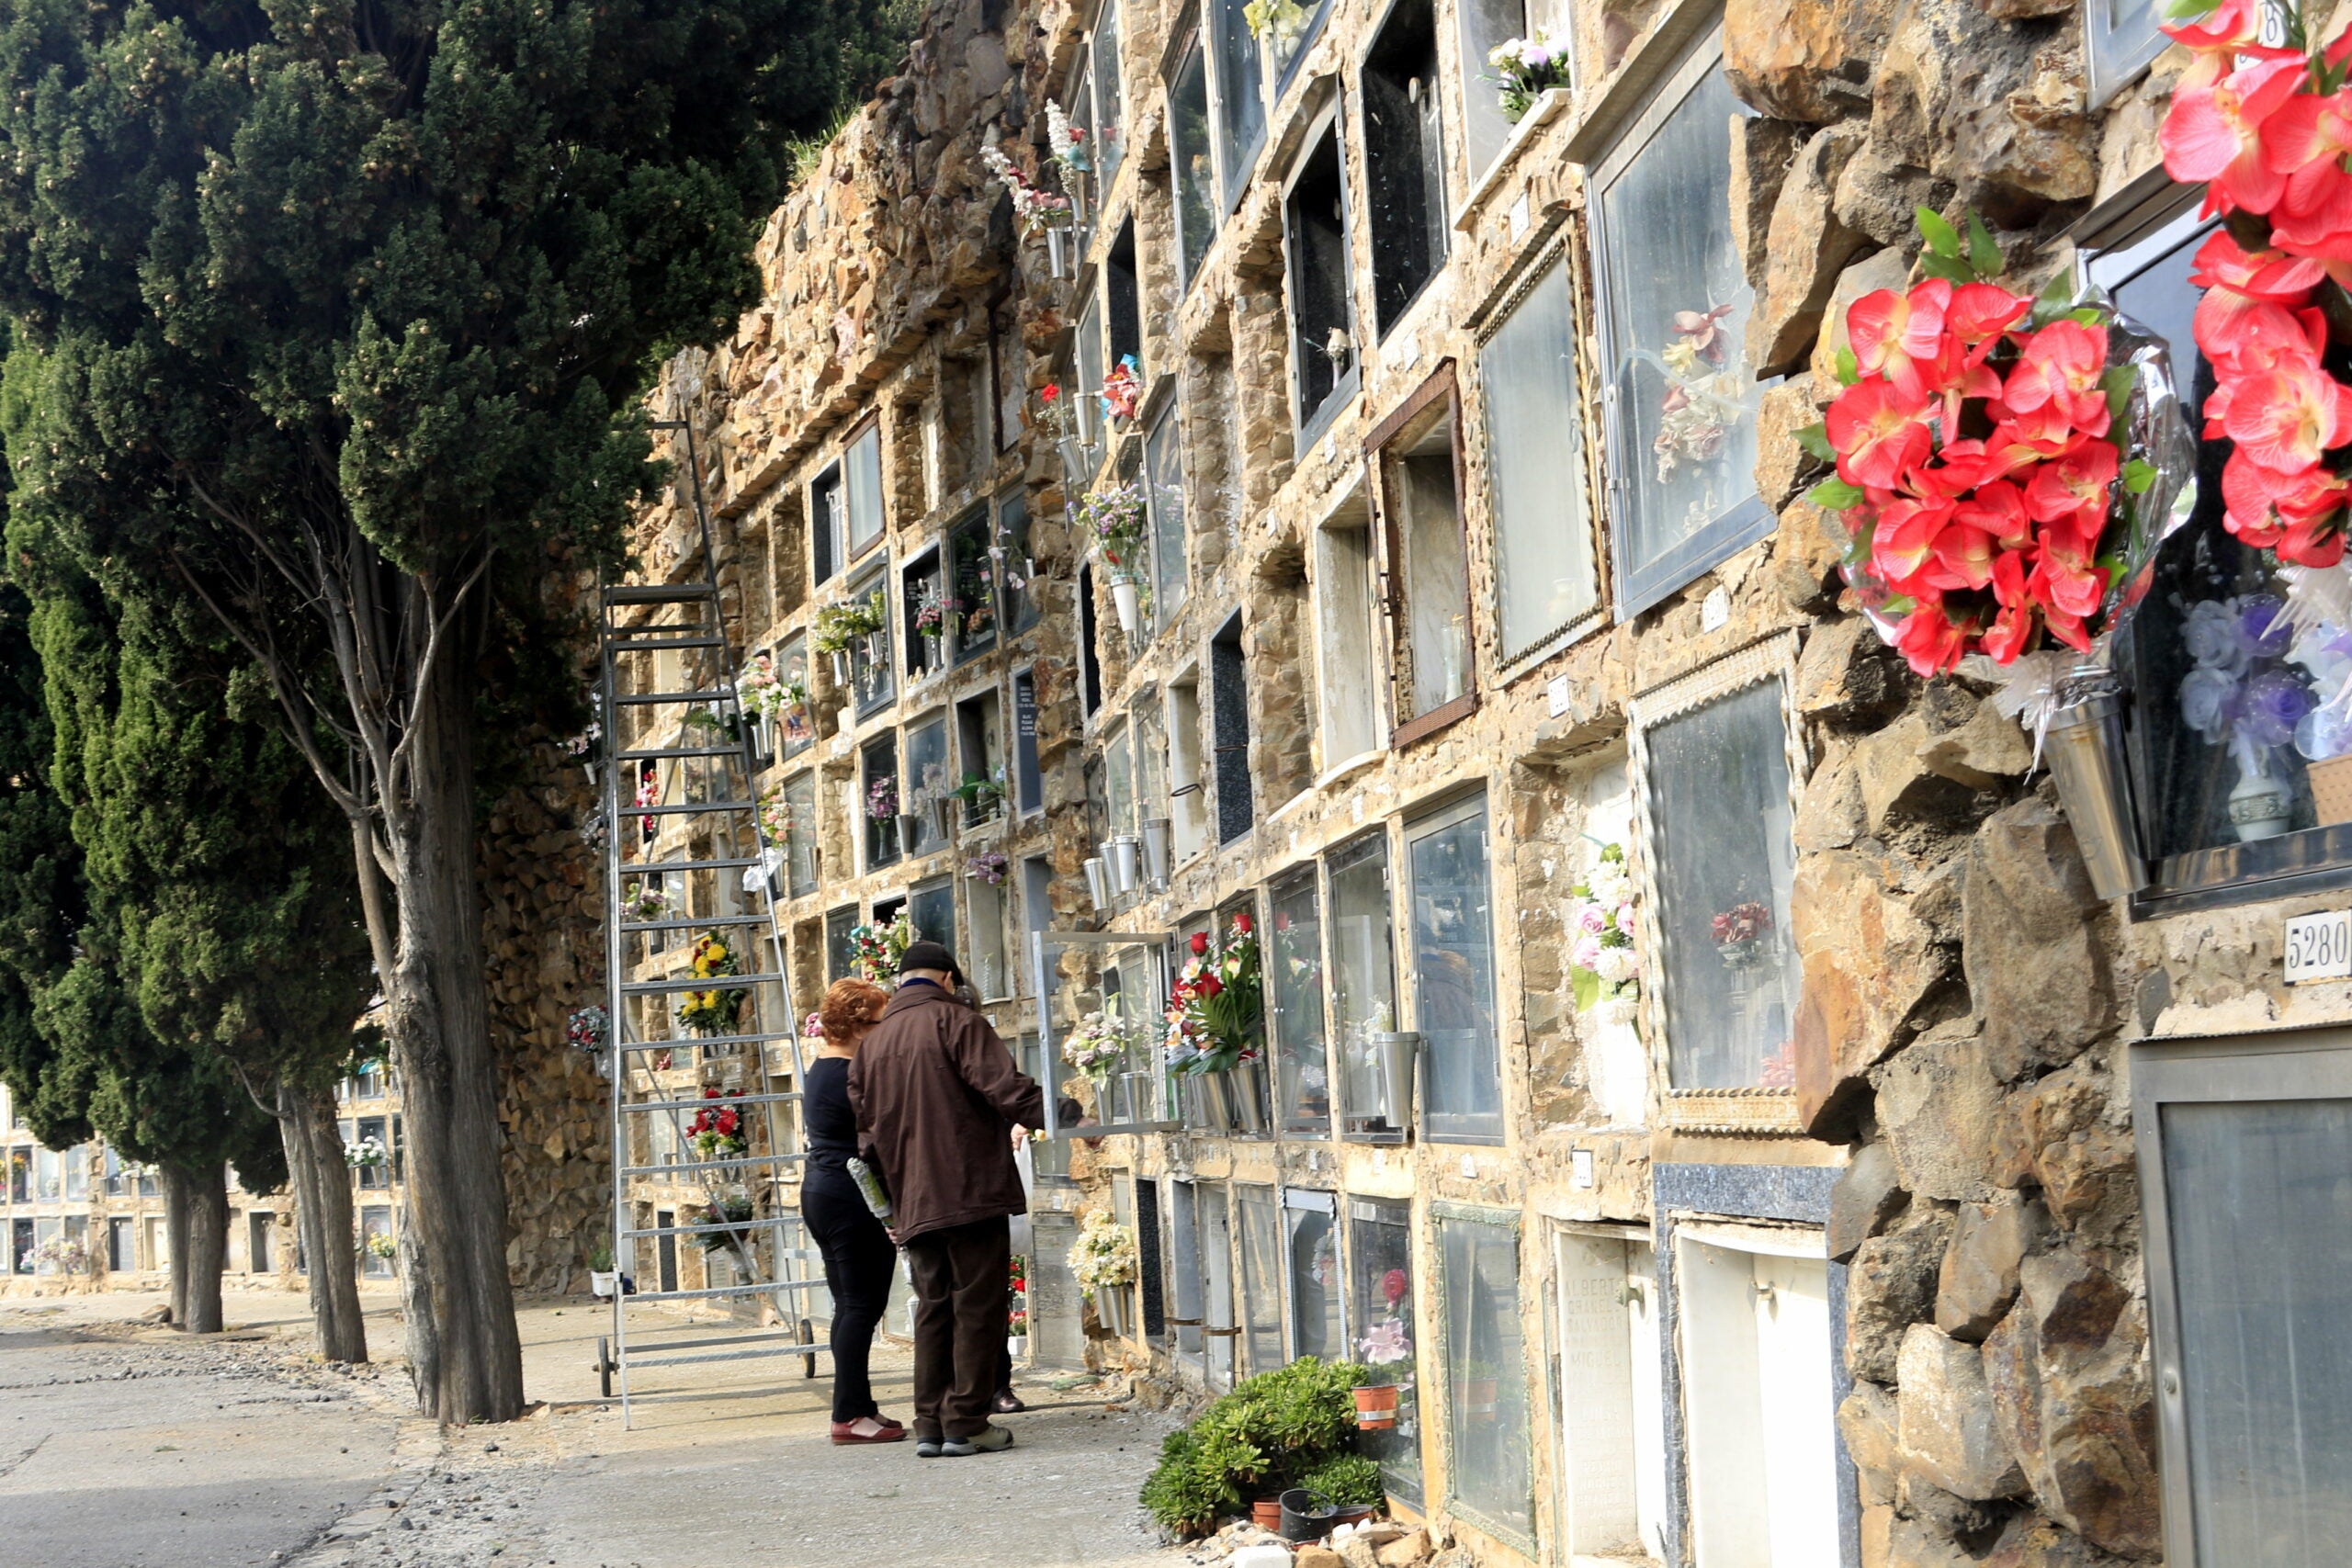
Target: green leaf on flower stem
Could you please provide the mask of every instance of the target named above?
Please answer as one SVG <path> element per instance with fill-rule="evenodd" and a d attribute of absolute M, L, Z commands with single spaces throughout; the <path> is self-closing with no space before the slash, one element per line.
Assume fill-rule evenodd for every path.
<path fill-rule="evenodd" d="M 2134 457 L 2125 464 L 2122 472 L 2124 485 L 2127 491 L 2135 496 L 2145 494 L 2157 479 L 2159 472 L 2151 463 Z"/>
<path fill-rule="evenodd" d="M 2102 378 L 2111 420 L 2120 421 L 2137 380 L 2137 369 L 2131 366 L 2118 366 L 2108 370 Z"/>
<path fill-rule="evenodd" d="M 1860 378 L 1858 360 L 1850 345 L 1843 345 L 1838 349 L 1835 358 L 1835 376 L 1841 385 L 1853 386 Z"/>
<path fill-rule="evenodd" d="M 2220 0 L 2165 0 L 2162 13 L 2167 20 L 2177 22 L 2202 17 L 2209 15 L 2218 6 Z"/>
<path fill-rule="evenodd" d="M 1811 455 L 1825 461 L 1835 461 L 1836 453 L 1826 434 L 1825 423 L 1816 423 L 1796 431 L 1796 438 L 1803 448 Z"/>
<path fill-rule="evenodd" d="M 1980 217 L 1972 209 L 1968 214 L 1968 255 L 1970 263 L 1980 277 L 1988 278 L 1997 276 L 2006 269 L 2006 258 Z"/>
<path fill-rule="evenodd" d="M 1819 483 L 1806 493 L 1805 499 L 1815 506 L 1831 511 L 1842 511 L 1860 503 L 1866 497 L 1864 491 L 1835 477 Z"/>
<path fill-rule="evenodd" d="M 1600 978 L 1595 971 L 1571 964 L 1571 977 L 1576 1010 L 1579 1012 L 1589 1010 L 1599 999 L 1601 984 Z"/>
<path fill-rule="evenodd" d="M 1878 607 L 1881 613 L 1887 615 L 1905 615 L 1912 612 L 1917 606 L 1917 601 L 1909 595 L 1893 594 L 1883 601 Z"/>
<path fill-rule="evenodd" d="M 1962 255 L 1960 235 L 1951 223 L 1931 209 L 1921 204 L 1916 210 L 1917 226 L 1927 243 L 1928 253 L 1944 260 L 1956 261 Z"/>
<path fill-rule="evenodd" d="M 2083 306 L 2068 312 L 2068 318 L 2085 326 L 2098 326 L 2107 319 L 2104 311 L 2094 306 Z"/>
<path fill-rule="evenodd" d="M 1976 280 L 1976 276 L 1966 261 L 1930 251 L 1922 254 L 1917 262 L 1918 269 L 1927 276 L 1943 279 L 1961 286 Z"/>
<path fill-rule="evenodd" d="M 2073 276 L 2070 271 L 2062 268 L 2044 287 L 2036 299 L 2030 318 L 2030 325 L 2037 330 L 2072 310 L 2075 291 Z"/>

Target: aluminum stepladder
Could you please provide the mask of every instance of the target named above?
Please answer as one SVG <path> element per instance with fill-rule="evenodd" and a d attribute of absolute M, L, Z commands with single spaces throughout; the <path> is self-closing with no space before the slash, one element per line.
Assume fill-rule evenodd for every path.
<path fill-rule="evenodd" d="M 786 871 L 783 846 L 770 843 L 758 814 L 754 735 L 739 705 L 692 423 L 683 418 L 654 424 L 681 436 L 702 555 L 700 578 L 670 584 L 600 584 L 600 677 L 606 868 L 607 1055 L 610 1075 L 615 1288 L 610 1338 L 597 1359 L 609 1394 L 616 1373 L 625 1427 L 630 1423 L 634 1370 L 780 1356 L 802 1357 L 810 1377 L 825 1346 L 809 1333 L 809 1293 L 824 1289 L 820 1260 L 784 1201 L 784 1175 L 805 1157 L 797 1115 L 805 1068 L 775 896 Z M 677 935 L 682 964 L 703 932 L 727 940 L 743 972 L 720 978 L 668 977 L 630 980 L 627 964 L 635 940 L 657 932 Z M 629 1008 L 639 998 L 666 1015 L 673 997 L 709 990 L 745 992 L 734 1033 L 644 1039 Z M 639 1241 L 671 1247 L 718 1234 L 740 1278 L 727 1284 L 663 1291 L 639 1265 Z M 632 1180 L 644 1179 L 701 1189 L 705 1214 L 720 1198 L 749 1197 L 749 1221 L 695 1219 L 682 1201 L 668 1224 L 638 1224 Z M 639 896 L 684 876 L 691 903 L 698 873 L 709 873 L 713 905 L 734 878 L 745 888 L 741 909 L 629 918 Z M 662 1085 L 654 1063 L 683 1047 L 695 1048 L 698 1082 L 714 1063 L 742 1062 L 735 1089 L 718 1100 Z M 692 1153 L 688 1131 L 695 1113 L 720 1104 L 737 1108 L 750 1147 L 740 1156 L 706 1160 Z M 673 1317 L 673 1303 L 773 1303 L 777 1323 L 709 1337 L 679 1337 L 714 1325 Z M 641 823 L 683 818 L 705 819 L 711 829 L 706 858 L 650 859 Z M 637 784 L 646 763 L 662 774 L 702 769 L 702 800 L 680 799 L 637 805 Z M 631 1134 L 650 1117 L 666 1118 L 677 1134 L 680 1160 L 633 1165 Z M 679 669 L 702 671 L 666 692 L 658 674 L 632 689 L 633 660 L 675 652 Z M 675 714 L 674 723 L 632 724 L 634 714 Z M 658 1309 L 668 1321 L 646 1325 L 646 1309 Z"/>

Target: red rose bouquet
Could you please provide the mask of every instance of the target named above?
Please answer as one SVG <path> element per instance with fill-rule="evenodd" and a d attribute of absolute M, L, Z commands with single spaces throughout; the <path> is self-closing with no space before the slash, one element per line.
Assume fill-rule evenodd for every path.
<path fill-rule="evenodd" d="M 1166 1055 L 1170 1070 L 1198 1074 L 1227 1070 L 1260 1055 L 1265 1028 L 1260 950 L 1250 915 L 1237 913 L 1221 942 L 1200 931 L 1190 938 L 1191 957 L 1174 984 L 1167 1014 Z"/>

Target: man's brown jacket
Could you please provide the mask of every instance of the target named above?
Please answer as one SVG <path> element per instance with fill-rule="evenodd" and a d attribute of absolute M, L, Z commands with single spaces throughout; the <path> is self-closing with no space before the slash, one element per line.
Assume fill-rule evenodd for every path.
<path fill-rule="evenodd" d="M 1043 1089 L 1016 1067 L 1010 1053 L 984 1017 L 939 987 L 916 982 L 899 989 L 851 1062 L 847 1086 L 865 1156 L 881 1172 L 894 1204 L 893 1228 L 901 1242 L 926 1232 L 1025 1211 L 1025 1201 L 1009 1136 L 1012 1125 L 1037 1128 L 1044 1121 Z"/>

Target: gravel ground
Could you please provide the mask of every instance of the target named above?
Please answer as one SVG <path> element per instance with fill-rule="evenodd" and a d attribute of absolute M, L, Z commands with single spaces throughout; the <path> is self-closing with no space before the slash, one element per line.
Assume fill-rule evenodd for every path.
<path fill-rule="evenodd" d="M 1169 1568 L 1134 1496 L 1167 1427 L 1163 1418 L 1106 1401 L 1106 1390 L 1023 1385 L 1035 1408 L 1007 1420 L 1018 1438 L 1012 1451 L 965 1460 L 917 1461 L 911 1444 L 836 1449 L 826 1437 L 828 1381 L 801 1379 L 797 1361 L 728 1365 L 638 1401 L 633 1432 L 598 1394 L 591 1365 L 602 1315 L 580 1302 L 524 1308 L 526 1389 L 540 1403 L 524 1421 L 445 1432 L 415 1416 L 399 1365 L 344 1369 L 315 1359 L 300 1300 L 271 1292 L 232 1304 L 232 1333 L 198 1341 L 134 1320 L 153 1299 L 120 1294 L 0 1306 L 0 1560 L 10 1568 L 800 1568 L 869 1563 L 878 1568 Z M 885 1408 L 908 1413 L 905 1351 L 883 1348 L 875 1373 Z M 399 1330 L 380 1310 L 368 1324 L 377 1354 L 396 1352 Z"/>

